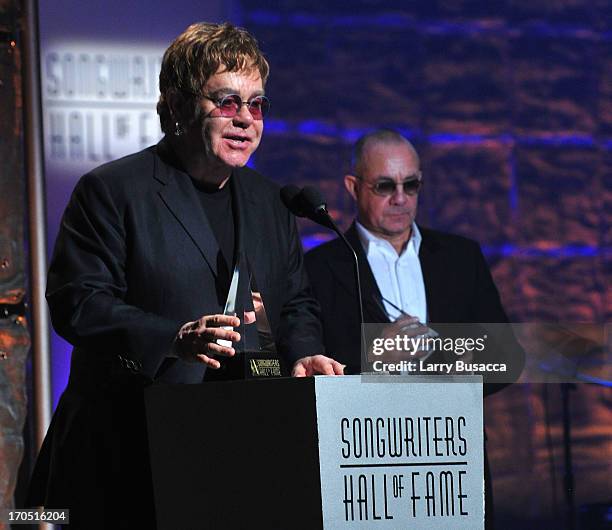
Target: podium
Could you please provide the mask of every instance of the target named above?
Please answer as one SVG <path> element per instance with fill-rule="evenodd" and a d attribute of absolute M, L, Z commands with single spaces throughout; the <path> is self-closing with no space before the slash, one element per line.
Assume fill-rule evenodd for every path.
<path fill-rule="evenodd" d="M 478 376 L 401 376 L 365 375 L 337 377 L 279 378 L 184 385 L 153 385 L 146 390 L 145 397 L 158 530 L 247 529 L 253 528 L 306 530 L 325 529 L 484 529 L 482 377 Z"/>

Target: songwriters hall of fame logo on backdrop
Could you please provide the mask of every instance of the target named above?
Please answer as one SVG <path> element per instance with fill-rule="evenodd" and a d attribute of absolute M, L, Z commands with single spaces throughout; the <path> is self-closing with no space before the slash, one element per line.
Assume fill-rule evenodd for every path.
<path fill-rule="evenodd" d="M 86 42 L 51 43 L 43 50 L 41 65 L 45 152 L 46 161 L 51 169 L 68 169 L 72 175 L 100 164 L 140 150 L 159 141 L 162 135 L 156 108 L 159 95 L 158 78 L 164 48 L 152 46 L 136 46 Z"/>

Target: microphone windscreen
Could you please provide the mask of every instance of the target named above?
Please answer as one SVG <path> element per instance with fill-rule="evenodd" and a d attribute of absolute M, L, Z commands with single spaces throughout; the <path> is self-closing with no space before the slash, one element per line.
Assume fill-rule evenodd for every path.
<path fill-rule="evenodd" d="M 317 210 L 322 207 L 325 208 L 326 204 L 320 192 L 316 188 L 309 186 L 305 186 L 302 191 L 301 194 L 303 200 L 308 207 L 309 210 L 313 212 Z"/>
<path fill-rule="evenodd" d="M 296 186 L 291 184 L 283 187 L 280 191 L 280 196 L 282 201 L 288 208 L 294 198 L 301 190 Z"/>
<path fill-rule="evenodd" d="M 299 195 L 301 190 L 296 186 L 291 184 L 281 188 L 280 192 L 280 196 L 283 203 L 294 215 L 301 217 L 305 216 L 303 209 L 300 205 L 300 199 Z"/>

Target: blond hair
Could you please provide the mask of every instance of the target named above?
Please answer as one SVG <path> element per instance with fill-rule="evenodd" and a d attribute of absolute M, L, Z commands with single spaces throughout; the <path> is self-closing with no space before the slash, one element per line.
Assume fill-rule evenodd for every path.
<path fill-rule="evenodd" d="M 227 72 L 248 71 L 258 71 L 264 86 L 269 74 L 269 65 L 262 53 L 255 38 L 244 29 L 228 23 L 218 24 L 200 22 L 191 25 L 173 41 L 164 54 L 159 77 L 160 96 L 157 105 L 162 130 L 167 133 L 171 128 L 172 117 L 168 105 L 168 95 L 173 92 L 182 94 L 185 99 L 193 103 L 193 120 L 197 117 L 198 106 L 197 99 L 202 93 L 207 82 L 222 66 Z"/>

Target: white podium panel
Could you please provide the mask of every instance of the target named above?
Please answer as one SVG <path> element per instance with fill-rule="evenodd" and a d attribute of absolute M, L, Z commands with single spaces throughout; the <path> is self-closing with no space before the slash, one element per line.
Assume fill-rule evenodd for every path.
<path fill-rule="evenodd" d="M 325 529 L 464 529 L 475 530 L 484 528 L 484 467 L 482 392 L 482 378 L 478 376 L 444 377 L 367 375 L 369 376 L 315 377 L 315 385 L 323 523 Z"/>

